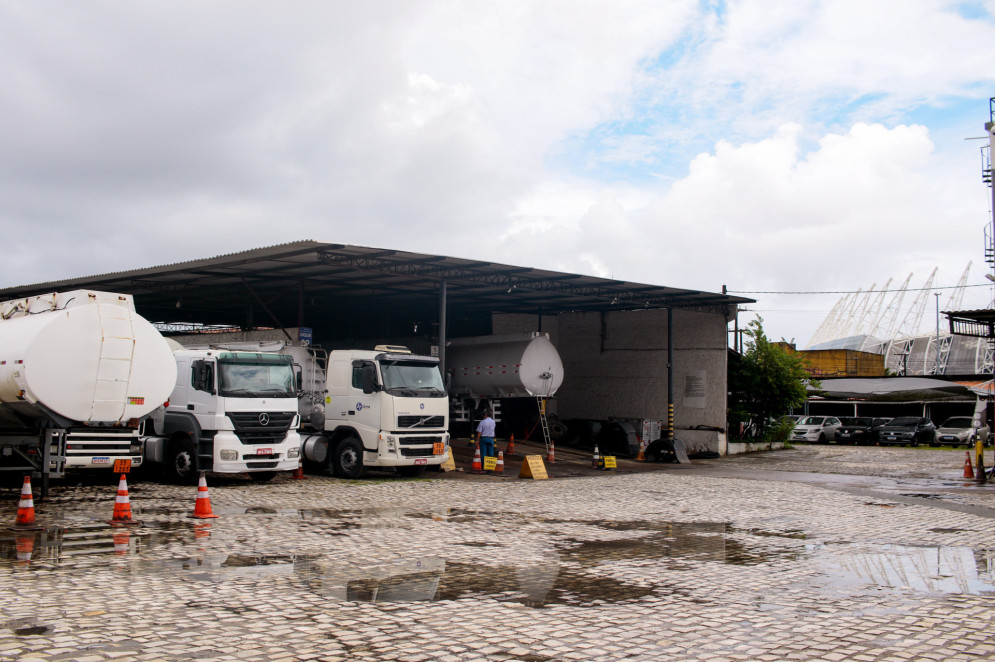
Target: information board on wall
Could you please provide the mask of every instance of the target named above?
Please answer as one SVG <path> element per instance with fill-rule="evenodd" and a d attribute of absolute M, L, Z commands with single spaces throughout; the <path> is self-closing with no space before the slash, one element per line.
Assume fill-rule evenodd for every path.
<path fill-rule="evenodd" d="M 701 409 L 705 408 L 706 383 L 706 372 L 703 370 L 690 371 L 685 377 L 684 396 L 684 406 L 688 408 L 696 408 Z"/>

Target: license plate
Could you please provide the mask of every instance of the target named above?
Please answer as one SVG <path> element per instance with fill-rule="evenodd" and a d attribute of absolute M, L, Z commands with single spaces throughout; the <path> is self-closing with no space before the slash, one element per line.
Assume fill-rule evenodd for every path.
<path fill-rule="evenodd" d="M 131 459 L 117 459 L 114 463 L 113 469 L 114 473 L 129 473 L 131 468 Z"/>
<path fill-rule="evenodd" d="M 946 441 L 953 441 L 954 439 L 954 437 L 950 436 L 943 436 L 942 435 L 941 440 Z"/>
<path fill-rule="evenodd" d="M 92 457 L 91 463 L 95 465 L 102 465 L 111 463 L 110 457 Z"/>
<path fill-rule="evenodd" d="M 445 452 L 444 448 L 444 444 L 440 442 L 434 442 L 433 445 L 433 455 L 440 455 Z"/>
<path fill-rule="evenodd" d="M 426 465 L 427 463 L 427 459 L 423 458 L 418 458 L 414 460 L 414 464 L 417 465 Z"/>
<path fill-rule="evenodd" d="M 271 448 L 258 448 L 255 452 L 259 455 L 272 455 L 273 453 L 273 449 Z"/>

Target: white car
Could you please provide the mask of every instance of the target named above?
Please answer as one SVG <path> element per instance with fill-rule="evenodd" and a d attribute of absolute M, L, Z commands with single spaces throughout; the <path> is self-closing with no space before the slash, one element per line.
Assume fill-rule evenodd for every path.
<path fill-rule="evenodd" d="M 819 443 L 827 443 L 831 440 L 835 439 L 837 430 L 841 425 L 840 419 L 836 417 L 826 416 L 808 416 L 800 420 L 796 426 L 791 440 L 798 441 L 803 441 Z"/>
<path fill-rule="evenodd" d="M 989 435 L 989 428 L 978 420 L 977 424 L 972 417 L 961 416 L 948 418 L 937 430 L 936 439 L 939 444 L 974 446 L 978 438 L 987 446 Z"/>

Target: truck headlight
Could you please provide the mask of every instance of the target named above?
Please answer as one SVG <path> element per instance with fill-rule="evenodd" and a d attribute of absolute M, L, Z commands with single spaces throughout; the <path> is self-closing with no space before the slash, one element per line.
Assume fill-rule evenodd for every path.
<path fill-rule="evenodd" d="M 224 449 L 220 451 L 220 459 L 224 461 L 234 461 L 238 459 L 238 453 L 236 450 Z"/>
<path fill-rule="evenodd" d="M 387 447 L 388 452 L 395 452 L 397 447 L 397 441 L 395 437 L 389 435 L 386 437 Z"/>
<path fill-rule="evenodd" d="M 287 453 L 287 459 L 298 458 L 300 455 L 300 450 L 299 446 L 294 448 L 290 448 Z"/>

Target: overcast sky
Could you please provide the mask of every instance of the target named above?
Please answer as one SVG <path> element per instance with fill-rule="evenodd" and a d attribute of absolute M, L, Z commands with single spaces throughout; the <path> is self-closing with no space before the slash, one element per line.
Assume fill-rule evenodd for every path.
<path fill-rule="evenodd" d="M 936 285 L 952 287 L 972 260 L 971 285 L 985 284 L 984 229 L 991 222 L 990 191 L 981 181 L 981 140 L 995 88 L 995 2 L 826 0 L 510 1 L 202 2 L 0 0 L 0 220 L 5 240 L 0 287 L 165 264 L 304 239 L 427 252 L 707 291 L 846 291 L 901 283 L 911 273 L 917 287 L 938 267 Z M 743 294 L 759 300 L 740 320 L 762 314 L 769 336 L 806 344 L 840 295 Z M 971 287 L 962 307 L 985 307 L 992 301 L 991 287 Z"/>

